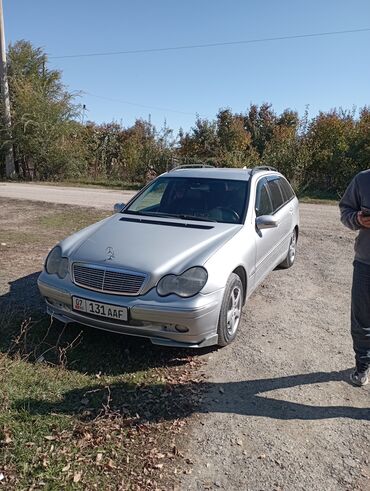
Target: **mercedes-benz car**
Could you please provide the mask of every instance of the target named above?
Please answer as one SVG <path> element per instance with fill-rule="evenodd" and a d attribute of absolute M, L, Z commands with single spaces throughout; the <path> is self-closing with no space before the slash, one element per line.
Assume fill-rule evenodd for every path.
<path fill-rule="evenodd" d="M 180 167 L 161 175 L 141 190 L 126 204 L 116 204 L 113 215 L 78 232 L 63 240 L 50 251 L 38 281 L 39 290 L 45 299 L 48 314 L 65 323 L 75 322 L 108 331 L 149 338 L 154 344 L 171 346 L 198 347 L 213 345 L 225 346 L 235 339 L 240 324 L 243 305 L 256 288 L 276 266 L 288 268 L 294 264 L 299 227 L 299 212 L 298 201 L 291 186 L 282 174 L 269 167 L 247 169 L 200 167 L 184 168 Z"/>

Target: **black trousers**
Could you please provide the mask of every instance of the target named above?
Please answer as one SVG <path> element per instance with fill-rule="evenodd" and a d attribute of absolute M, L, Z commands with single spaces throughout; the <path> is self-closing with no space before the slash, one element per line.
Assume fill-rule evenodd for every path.
<path fill-rule="evenodd" d="M 362 372 L 366 370 L 370 367 L 370 265 L 358 261 L 354 261 L 354 265 L 352 289 L 351 320 L 351 331 L 356 360 L 356 366 L 358 371 Z"/>

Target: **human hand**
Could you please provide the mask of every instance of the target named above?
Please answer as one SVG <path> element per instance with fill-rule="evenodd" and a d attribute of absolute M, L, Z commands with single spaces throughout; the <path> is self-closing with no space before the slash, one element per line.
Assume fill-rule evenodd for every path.
<path fill-rule="evenodd" d="M 361 211 L 357 213 L 357 219 L 360 225 L 365 228 L 370 229 L 370 216 L 365 216 L 362 211 Z"/>

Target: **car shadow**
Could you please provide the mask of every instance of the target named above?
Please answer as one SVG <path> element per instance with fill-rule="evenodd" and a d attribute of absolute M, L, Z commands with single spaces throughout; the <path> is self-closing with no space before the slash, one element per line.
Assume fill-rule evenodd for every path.
<path fill-rule="evenodd" d="M 45 304 L 39 293 L 36 280 L 41 272 L 37 271 L 31 274 L 9 282 L 9 291 L 0 297 L 0 351 L 23 357 L 29 362 L 35 362 L 41 359 L 54 364 L 62 363 L 67 368 L 87 374 L 118 375 L 126 373 L 131 373 L 158 367 L 180 366 L 188 363 L 190 358 L 201 355 L 217 348 L 207 348 L 196 350 L 161 347 L 152 345 L 150 340 L 98 330 L 75 323 L 66 325 L 50 318 L 45 312 Z"/>
<path fill-rule="evenodd" d="M 189 416 L 194 413 L 228 413 L 281 420 L 321 420 L 341 418 L 370 421 L 370 409 L 340 405 L 313 405 L 268 397 L 263 394 L 274 390 L 344 381 L 348 376 L 348 369 L 337 372 L 319 372 L 274 378 L 224 383 L 201 382 L 197 383 L 150 385 L 135 386 L 127 383 L 117 383 L 109 386 L 109 403 L 111 409 L 124 418 L 136 417 L 137 423 L 154 422 Z M 59 402 L 33 399 L 28 398 L 18 401 L 14 408 L 19 411 L 26 411 L 34 415 L 44 415 L 52 413 L 66 414 L 85 419 L 87 411 L 89 418 L 94 418 L 106 403 L 108 396 L 108 388 L 97 384 L 90 386 L 65 392 Z M 203 393 L 203 400 L 195 396 Z"/>

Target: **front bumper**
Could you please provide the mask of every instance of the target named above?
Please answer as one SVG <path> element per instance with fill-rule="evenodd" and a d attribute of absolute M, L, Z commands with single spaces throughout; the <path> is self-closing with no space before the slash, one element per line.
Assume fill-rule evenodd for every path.
<path fill-rule="evenodd" d="M 202 347 L 217 344 L 218 340 L 217 329 L 219 314 L 224 290 L 220 290 L 206 295 L 199 294 L 191 298 L 185 299 L 172 295 L 163 298 L 158 296 L 154 288 L 143 296 L 133 297 L 113 295 L 93 291 L 79 287 L 67 279 L 61 280 L 55 275 L 50 275 L 43 271 L 38 280 L 38 287 L 47 304 L 47 312 L 53 317 L 65 323 L 76 322 L 92 327 L 112 332 L 149 338 L 153 344 L 182 347 Z M 80 297 L 93 301 L 111 304 L 128 308 L 129 318 L 127 322 L 113 320 L 72 310 L 72 296 Z"/>

